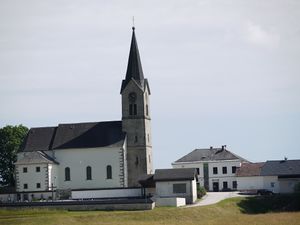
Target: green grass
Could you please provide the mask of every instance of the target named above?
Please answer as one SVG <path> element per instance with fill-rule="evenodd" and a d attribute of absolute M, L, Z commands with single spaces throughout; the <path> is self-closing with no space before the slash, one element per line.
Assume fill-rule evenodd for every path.
<path fill-rule="evenodd" d="M 223 201 L 217 204 L 208 206 L 189 208 L 178 208 L 168 207 L 156 208 L 151 211 L 105 211 L 71 212 L 63 210 L 39 210 L 35 209 L 19 210 L 0 210 L 0 225 L 14 224 L 43 225 L 74 225 L 115 224 L 125 225 L 130 224 L 148 225 L 163 224 L 174 224 L 178 225 L 183 224 L 187 225 L 198 224 L 221 225 L 241 225 L 245 224 L 250 225 L 280 225 L 300 225 L 300 211 L 292 212 L 285 212 L 284 205 L 281 211 L 278 207 L 276 212 L 268 211 L 270 212 L 259 212 L 261 211 L 246 213 L 248 209 L 260 207 L 255 205 L 252 198 L 231 198 Z M 245 203 L 251 201 L 250 206 Z M 248 206 L 245 212 L 245 204 Z"/>

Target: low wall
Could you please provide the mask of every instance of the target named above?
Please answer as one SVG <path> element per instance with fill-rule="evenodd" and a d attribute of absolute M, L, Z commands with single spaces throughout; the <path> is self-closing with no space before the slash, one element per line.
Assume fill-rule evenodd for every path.
<path fill-rule="evenodd" d="M 45 192 L 27 192 L 29 193 L 20 192 L 19 194 L 15 193 L 5 194 L 0 194 L 0 202 L 4 202 L 4 203 L 8 202 L 27 201 L 44 200 L 48 200 L 52 199 L 52 194 L 55 199 L 55 193 L 49 192 L 43 191 Z"/>
<path fill-rule="evenodd" d="M 44 209 L 42 208 L 56 209 L 75 210 L 73 211 L 82 210 L 151 210 L 155 207 L 155 203 L 150 199 L 120 199 L 116 200 L 109 200 L 81 201 L 77 201 L 69 200 L 65 201 L 43 202 L 30 202 L 8 203 L 1 203 L 0 205 L 1 209 L 5 209 L 12 210 L 23 208 L 37 208 Z"/>
<path fill-rule="evenodd" d="M 156 206 L 173 206 L 178 207 L 187 205 L 186 204 L 186 199 L 184 198 L 175 198 L 172 197 L 168 198 L 156 198 Z"/>
<path fill-rule="evenodd" d="M 113 189 L 93 190 L 72 190 L 72 199 L 89 199 L 108 198 L 127 198 L 140 197 L 142 196 L 142 192 L 141 188 L 124 188 L 120 189 Z"/>

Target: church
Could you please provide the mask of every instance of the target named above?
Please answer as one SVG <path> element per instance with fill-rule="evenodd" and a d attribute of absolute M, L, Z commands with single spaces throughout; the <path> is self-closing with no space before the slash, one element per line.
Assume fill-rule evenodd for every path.
<path fill-rule="evenodd" d="M 138 178 L 153 173 L 151 131 L 151 122 L 149 101 L 150 91 L 149 83 L 144 77 L 141 61 L 135 34 L 135 29 L 133 26 L 131 43 L 126 75 L 121 84 L 120 92 L 122 100 L 122 118 L 118 121 L 90 122 L 86 123 L 59 124 L 52 127 L 43 127 L 31 128 L 20 149 L 17 160 L 15 164 L 16 184 L 16 191 L 24 193 L 49 191 L 58 190 L 79 190 L 139 187 Z"/>

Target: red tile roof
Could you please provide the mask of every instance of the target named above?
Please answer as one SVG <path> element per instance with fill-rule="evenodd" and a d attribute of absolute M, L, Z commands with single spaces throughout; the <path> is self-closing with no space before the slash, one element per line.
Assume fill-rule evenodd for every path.
<path fill-rule="evenodd" d="M 236 174 L 236 176 L 241 177 L 255 176 L 259 176 L 261 172 L 261 169 L 265 163 L 264 162 L 260 162 L 258 163 L 242 163 L 241 167 L 237 169 Z"/>

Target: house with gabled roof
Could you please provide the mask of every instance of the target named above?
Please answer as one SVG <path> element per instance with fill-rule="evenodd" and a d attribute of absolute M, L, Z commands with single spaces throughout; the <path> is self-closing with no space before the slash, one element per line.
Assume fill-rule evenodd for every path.
<path fill-rule="evenodd" d="M 248 162 L 247 160 L 235 154 L 227 149 L 225 145 L 220 148 L 215 148 L 211 147 L 206 149 L 196 149 L 172 163 L 172 168 L 196 168 L 198 176 L 198 184 L 206 188 L 206 190 L 210 191 L 233 190 L 237 190 L 237 183 L 235 174 L 238 167 L 240 167 L 243 162 Z"/>
<path fill-rule="evenodd" d="M 271 191 L 274 193 L 289 193 L 293 192 L 296 184 L 300 182 L 300 160 L 289 160 L 286 159 L 282 160 L 275 160 L 267 161 L 263 163 L 243 163 L 240 168 L 239 167 L 236 174 L 237 178 L 238 190 L 244 191 L 245 189 L 250 191 L 263 189 L 266 190 Z"/>

